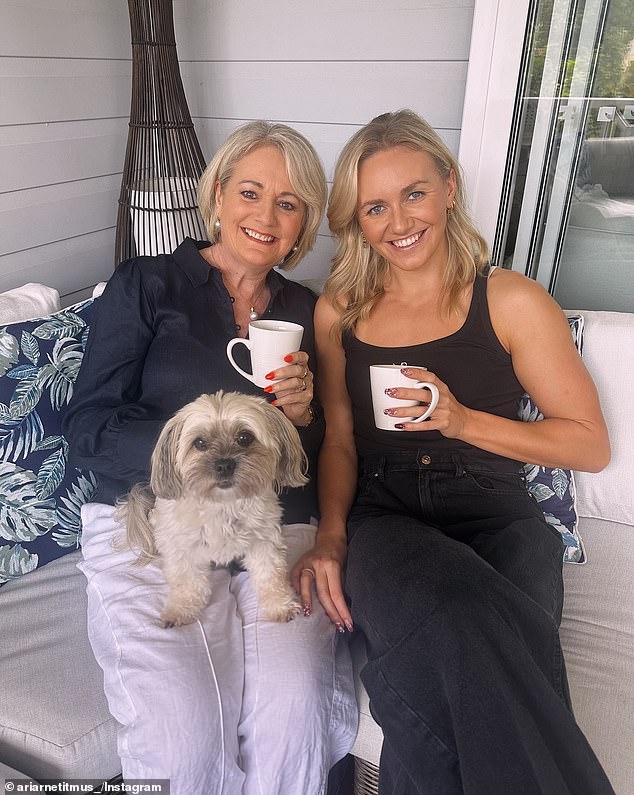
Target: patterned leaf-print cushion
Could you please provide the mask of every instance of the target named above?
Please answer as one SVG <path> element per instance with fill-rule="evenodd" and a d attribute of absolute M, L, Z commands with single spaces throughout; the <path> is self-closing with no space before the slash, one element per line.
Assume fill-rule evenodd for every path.
<path fill-rule="evenodd" d="M 526 464 L 524 468 L 529 490 L 540 504 L 547 522 L 560 531 L 564 544 L 564 561 L 571 563 L 586 563 L 586 556 L 582 540 L 577 530 L 578 522 L 575 505 L 576 496 L 573 472 L 569 470 Z M 525 393 L 520 404 L 520 418 L 525 421 L 533 421 L 543 419 L 543 415 L 529 395 Z M 583 335 L 583 316 L 574 315 L 567 318 L 578 351 L 582 355 Z"/>
<path fill-rule="evenodd" d="M 90 299 L 49 316 L 0 327 L 0 586 L 78 548 L 80 535 L 80 508 L 94 493 L 96 482 L 93 473 L 67 466 L 68 445 L 61 433 L 61 418 L 73 394 L 73 386 L 82 361 L 93 311 L 94 299 Z"/>

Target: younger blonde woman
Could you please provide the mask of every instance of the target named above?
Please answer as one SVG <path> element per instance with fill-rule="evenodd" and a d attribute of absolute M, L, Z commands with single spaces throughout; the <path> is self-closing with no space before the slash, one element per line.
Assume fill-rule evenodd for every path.
<path fill-rule="evenodd" d="M 540 285 L 514 272 L 488 268 L 486 244 L 467 217 L 458 163 L 427 123 L 409 111 L 381 115 L 357 132 L 343 149 L 336 168 L 328 216 L 339 246 L 331 275 L 315 312 L 321 395 L 327 426 L 319 461 L 321 518 L 315 548 L 301 558 L 292 574 L 307 602 L 312 584 L 331 619 L 343 631 L 357 627 L 365 637 L 369 661 L 362 673 L 373 713 L 384 732 L 379 791 L 384 795 L 512 795 L 602 795 L 613 791 L 572 714 L 558 632 L 562 607 L 562 541 L 527 491 L 521 474 L 522 462 L 595 471 L 608 464 L 609 442 L 596 390 L 575 349 L 565 316 Z M 413 386 L 390 389 L 394 397 L 419 401 L 420 406 L 388 410 L 395 430 L 377 430 L 372 416 L 369 365 L 401 363 Z M 535 398 L 546 418 L 530 424 L 518 421 L 518 403 L 525 389 Z M 431 417 L 418 425 L 402 418 L 423 415 L 431 393 L 414 385 L 422 380 L 436 384 L 441 397 Z"/>

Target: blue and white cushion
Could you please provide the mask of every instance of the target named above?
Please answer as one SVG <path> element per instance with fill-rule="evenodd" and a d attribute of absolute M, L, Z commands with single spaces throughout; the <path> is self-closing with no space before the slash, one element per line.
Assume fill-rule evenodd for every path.
<path fill-rule="evenodd" d="M 80 507 L 90 499 L 97 487 L 93 473 L 68 466 L 68 444 L 61 432 L 62 416 L 73 394 L 73 388 L 83 357 L 93 311 L 94 299 L 90 299 L 48 316 L 0 327 L 0 586 L 78 548 L 81 530 Z"/>
<path fill-rule="evenodd" d="M 582 540 L 577 530 L 578 520 L 576 509 L 576 496 L 573 472 L 571 470 L 526 464 L 524 470 L 529 490 L 540 505 L 547 522 L 560 532 L 564 545 L 564 562 L 575 563 L 586 563 L 586 556 Z M 530 396 L 526 392 L 520 402 L 519 417 L 524 421 L 529 422 L 544 419 L 543 415 Z M 567 318 L 578 351 L 582 355 L 583 335 L 583 317 L 577 315 Z"/>

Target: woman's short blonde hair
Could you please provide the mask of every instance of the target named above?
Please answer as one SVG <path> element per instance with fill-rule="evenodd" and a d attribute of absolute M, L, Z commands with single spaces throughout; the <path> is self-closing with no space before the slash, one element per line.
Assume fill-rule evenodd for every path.
<path fill-rule="evenodd" d="M 456 184 L 453 207 L 448 213 L 446 230 L 449 252 L 444 284 L 445 306 L 449 312 L 456 307 L 459 293 L 488 263 L 488 249 L 486 243 L 473 224 L 466 210 L 463 183 L 460 167 L 456 159 L 431 126 L 410 109 L 379 115 L 356 132 L 343 148 L 337 161 L 328 209 L 328 218 L 331 230 L 337 239 L 338 247 L 331 273 L 325 288 L 328 296 L 342 306 L 341 329 L 352 328 L 358 320 L 366 318 L 381 292 L 389 264 L 386 260 L 365 244 L 357 217 L 358 191 L 358 171 L 361 163 L 377 152 L 401 146 L 426 153 L 432 157 L 441 176 L 447 180 L 454 171 Z"/>
<path fill-rule="evenodd" d="M 210 240 L 214 242 L 217 236 L 215 227 L 218 219 L 215 197 L 215 187 L 218 182 L 222 189 L 227 183 L 237 162 L 252 151 L 265 146 L 274 146 L 280 151 L 285 160 L 288 176 L 294 191 L 305 204 L 305 212 L 300 233 L 294 250 L 289 253 L 280 266 L 283 270 L 290 270 L 303 258 L 312 247 L 325 209 L 327 194 L 326 180 L 323 167 L 315 150 L 305 137 L 292 128 L 285 125 L 259 120 L 245 124 L 234 131 L 217 151 L 199 180 L 198 189 L 198 204 Z"/>

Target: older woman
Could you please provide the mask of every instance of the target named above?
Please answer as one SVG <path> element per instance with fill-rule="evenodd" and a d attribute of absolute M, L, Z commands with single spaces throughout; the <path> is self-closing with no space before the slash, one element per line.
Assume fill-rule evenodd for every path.
<path fill-rule="evenodd" d="M 333 622 L 351 629 L 353 621 L 366 637 L 369 662 L 362 673 L 373 712 L 384 731 L 379 792 L 391 795 L 488 795 L 498 793 L 601 795 L 613 791 L 571 711 L 558 633 L 562 607 L 562 540 L 526 489 L 521 473 L 522 462 L 596 471 L 609 461 L 609 442 L 596 390 L 574 347 L 564 314 L 541 286 L 515 272 L 488 268 L 486 244 L 467 217 L 458 164 L 430 126 L 409 110 L 377 117 L 356 133 L 342 151 L 336 168 L 328 215 L 339 246 L 325 295 L 319 299 L 315 317 L 322 397 L 327 427 L 320 457 L 320 522 L 316 547 L 300 560 L 292 575 L 308 600 L 312 581 Z M 416 406 L 386 408 L 392 428 L 376 428 L 370 394 L 369 365 L 400 363 L 412 386 L 387 385 L 386 391 L 394 398 L 419 402 Z M 525 389 L 535 398 L 546 418 L 530 424 L 518 420 L 519 401 Z M 440 398 L 428 421 L 411 422 L 426 413 L 431 393 L 417 381 L 435 385 Z M 345 583 L 351 609 L 343 598 L 341 578 L 348 543 Z"/>
<path fill-rule="evenodd" d="M 218 151 L 199 182 L 199 204 L 212 242 L 185 241 L 170 255 L 135 258 L 119 265 L 101 297 L 65 427 L 75 463 L 98 474 L 97 502 L 83 507 L 83 567 L 88 580 L 89 630 L 94 652 L 105 673 L 105 688 L 111 712 L 121 724 L 118 745 L 125 779 L 170 778 L 172 795 L 257 793 L 261 795 L 323 793 L 329 768 L 350 749 L 356 721 L 349 660 L 324 612 L 319 608 L 284 625 L 262 619 L 246 572 L 213 571 L 213 599 L 200 622 L 176 629 L 161 629 L 158 617 L 166 588 L 158 565 L 135 566 L 133 552 L 112 552 L 112 540 L 120 530 L 114 518 L 114 501 L 136 483 L 147 479 L 151 451 L 165 421 L 179 408 L 199 395 L 221 389 L 263 394 L 263 390 L 241 377 L 228 362 L 225 351 L 229 338 L 247 334 L 249 321 L 260 316 L 293 321 L 305 326 L 302 348 L 273 374 L 278 380 L 264 391 L 297 427 L 312 466 L 324 430 L 313 392 L 314 342 L 312 320 L 315 298 L 308 289 L 283 277 L 273 266 L 286 270 L 298 263 L 313 244 L 326 201 L 325 177 L 317 155 L 302 135 L 283 125 L 253 122 L 235 131 Z M 313 543 L 316 508 L 313 484 L 282 495 L 290 564 Z"/>

